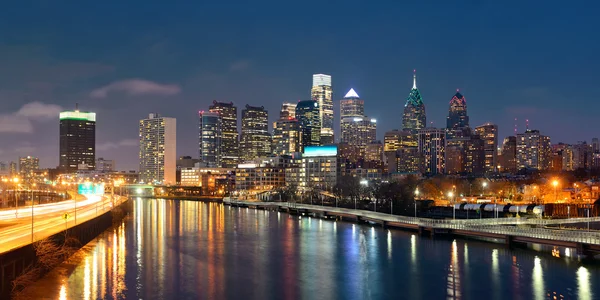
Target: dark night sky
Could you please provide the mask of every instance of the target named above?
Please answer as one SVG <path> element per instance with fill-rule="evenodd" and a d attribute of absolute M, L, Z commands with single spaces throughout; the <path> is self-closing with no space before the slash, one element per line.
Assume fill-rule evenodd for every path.
<path fill-rule="evenodd" d="M 515 117 L 521 132 L 528 117 L 531 127 L 551 136 L 553 143 L 561 141 L 570 143 L 598 136 L 600 51 L 598 3 L 590 1 L 298 1 L 228 1 L 13 1 L 0 11 L 0 160 L 14 160 L 23 155 L 39 156 L 43 167 L 54 167 L 58 162 L 58 110 L 80 104 L 80 108 L 97 112 L 97 157 L 116 159 L 118 169 L 137 169 L 137 122 L 151 111 L 178 118 L 178 155 L 197 155 L 197 111 L 206 108 L 215 99 L 235 102 L 241 109 L 245 104 L 264 105 L 270 112 L 270 119 L 275 121 L 281 102 L 309 99 L 312 73 L 332 74 L 336 114 L 338 101 L 352 86 L 365 101 L 367 114 L 378 119 L 380 138 L 386 130 L 400 127 L 402 108 L 412 85 L 412 70 L 417 69 L 418 85 L 426 105 L 428 121 L 433 121 L 435 126 L 444 126 L 449 102 L 457 87 L 466 98 L 472 127 L 490 121 L 499 124 L 501 138 L 512 133 Z"/>

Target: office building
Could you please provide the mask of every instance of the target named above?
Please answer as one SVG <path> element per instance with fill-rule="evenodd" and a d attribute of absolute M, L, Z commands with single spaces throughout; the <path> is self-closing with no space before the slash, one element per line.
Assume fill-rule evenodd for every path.
<path fill-rule="evenodd" d="M 161 117 L 159 114 L 151 113 L 147 119 L 140 120 L 139 125 L 139 139 L 140 143 L 139 160 L 139 177 L 141 182 L 148 184 L 153 184 L 172 185 L 176 183 L 176 118 Z"/>
<path fill-rule="evenodd" d="M 114 160 L 109 160 L 102 158 L 98 158 L 96 161 L 96 170 L 100 172 L 111 172 L 116 171 L 115 162 Z"/>
<path fill-rule="evenodd" d="M 302 157 L 302 161 L 300 169 L 300 187 L 305 189 L 308 188 L 315 188 L 327 190 L 333 188 L 337 182 L 337 173 L 338 169 L 337 162 L 337 145 L 325 145 L 323 146 L 307 146 Z"/>
<path fill-rule="evenodd" d="M 516 139 L 517 145 L 516 152 L 517 168 L 521 169 L 525 168 L 528 169 L 545 170 L 549 168 L 551 151 L 550 138 L 540 134 L 539 130 L 533 130 L 527 129 L 524 133 L 518 134 Z"/>
<path fill-rule="evenodd" d="M 31 180 L 39 169 L 39 158 L 34 157 L 30 156 L 25 156 L 27 157 L 20 157 L 19 160 L 19 173 L 21 177 L 21 179 L 26 180 Z"/>
<path fill-rule="evenodd" d="M 320 133 L 320 144 L 325 145 L 334 143 L 334 132 L 333 125 L 334 121 L 331 76 L 323 74 L 313 74 L 313 85 L 311 91 L 311 99 L 317 101 L 319 107 Z"/>
<path fill-rule="evenodd" d="M 296 103 L 283 102 L 282 107 L 280 113 L 280 119 L 286 119 L 295 118 L 295 114 L 297 105 Z"/>
<path fill-rule="evenodd" d="M 95 147 L 96 142 L 95 138 L 96 128 L 96 113 L 92 112 L 86 112 L 78 111 L 77 106 L 75 111 L 65 111 L 60 113 L 59 117 L 60 121 L 59 156 L 59 169 L 63 172 L 76 172 L 81 165 L 86 169 L 94 170 L 95 166 Z"/>
<path fill-rule="evenodd" d="M 365 115 L 364 106 L 364 102 L 352 88 L 344 97 L 340 102 L 340 118 L 349 117 L 361 117 Z"/>
<path fill-rule="evenodd" d="M 216 112 L 210 112 L 201 111 L 199 114 L 199 158 L 205 167 L 221 167 L 222 150 L 222 130 L 223 126 L 222 124 L 223 120 L 220 114 Z"/>
<path fill-rule="evenodd" d="M 457 90 L 456 94 L 451 98 L 449 105 L 449 111 L 447 119 L 447 131 L 450 136 L 451 137 L 459 135 L 461 134 L 457 132 L 463 131 L 469 127 L 469 118 L 467 114 L 467 106 L 465 97 Z"/>
<path fill-rule="evenodd" d="M 221 117 L 221 145 L 220 149 L 221 159 L 221 165 L 225 167 L 235 167 L 238 163 L 240 158 L 239 147 L 238 119 L 237 108 L 232 102 L 228 103 L 213 101 L 213 104 L 209 108 L 209 112 L 218 113 Z"/>
<path fill-rule="evenodd" d="M 499 159 L 499 168 L 498 168 L 500 172 L 509 173 L 515 173 L 518 171 L 517 166 L 517 161 L 516 157 L 517 147 L 516 136 L 508 136 L 504 139 L 501 150 L 501 155 Z"/>
<path fill-rule="evenodd" d="M 446 131 L 443 129 L 428 127 L 429 128 L 424 128 L 418 131 L 418 147 L 421 159 L 422 169 L 422 173 L 431 175 L 444 174 L 445 172 L 445 158 L 446 136 Z"/>
<path fill-rule="evenodd" d="M 480 136 L 484 143 L 485 168 L 485 172 L 489 173 L 497 171 L 498 164 L 498 156 L 497 152 L 498 146 L 498 129 L 497 125 L 491 123 L 487 123 L 482 125 L 475 128 L 475 133 Z"/>
<path fill-rule="evenodd" d="M 242 128 L 240 146 L 241 155 L 244 160 L 251 160 L 260 157 L 265 157 L 271 153 L 271 137 L 268 131 L 268 111 L 263 106 L 259 107 L 247 105 L 242 112 Z"/>
<path fill-rule="evenodd" d="M 314 100 L 305 100 L 297 103 L 296 110 L 296 117 L 300 131 L 300 145 L 299 150 L 303 151 L 304 147 L 311 146 L 316 146 L 320 145 L 322 140 L 321 137 L 320 109 L 319 102 Z"/>
<path fill-rule="evenodd" d="M 292 113 L 290 103 L 283 103 L 280 117 L 273 125 L 273 143 L 272 147 L 274 155 L 289 155 L 295 152 L 300 152 L 300 128 L 297 119 L 295 119 L 295 112 L 296 104 L 292 105 L 294 109 Z"/>
<path fill-rule="evenodd" d="M 377 123 L 375 119 L 364 117 L 346 117 L 341 119 L 341 133 L 340 142 L 349 144 L 358 148 L 361 157 L 364 157 L 365 149 L 366 145 L 375 140 L 376 140 L 376 127 Z"/>
<path fill-rule="evenodd" d="M 403 130 L 416 134 L 418 130 L 426 127 L 426 115 L 425 106 L 423 102 L 421 94 L 417 88 L 416 81 L 416 70 L 413 75 L 413 86 L 410 92 L 405 104 L 403 113 L 402 126 Z"/>

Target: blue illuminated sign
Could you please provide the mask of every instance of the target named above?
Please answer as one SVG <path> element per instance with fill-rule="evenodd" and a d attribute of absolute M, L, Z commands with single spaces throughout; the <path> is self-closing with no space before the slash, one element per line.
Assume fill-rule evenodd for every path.
<path fill-rule="evenodd" d="M 304 148 L 304 152 L 303 156 L 306 157 L 316 157 L 333 156 L 337 156 L 337 146 L 335 145 L 326 145 L 324 146 L 307 146 Z"/>
<path fill-rule="evenodd" d="M 95 184 L 97 183 L 92 184 L 94 183 L 87 183 L 79 184 L 78 187 L 78 193 L 81 195 L 103 195 L 104 193 L 104 185 L 103 183 Z"/>

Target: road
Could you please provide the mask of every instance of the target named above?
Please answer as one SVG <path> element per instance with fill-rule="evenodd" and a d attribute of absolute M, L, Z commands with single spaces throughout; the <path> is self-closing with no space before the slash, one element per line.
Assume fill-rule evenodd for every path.
<path fill-rule="evenodd" d="M 113 201 L 109 196 L 105 197 L 99 196 L 88 196 L 87 199 L 78 201 L 71 200 L 54 203 L 35 205 L 33 208 L 33 238 L 32 235 L 32 210 L 31 206 L 20 207 L 18 210 L 4 210 L 0 211 L 0 254 L 23 246 L 29 244 L 33 241 L 39 240 L 55 234 L 64 230 L 91 219 L 108 211 L 112 208 Z M 119 197 L 115 196 L 114 205 L 117 205 L 127 199 L 124 197 Z M 67 219 L 65 220 L 65 214 L 67 214 Z"/>

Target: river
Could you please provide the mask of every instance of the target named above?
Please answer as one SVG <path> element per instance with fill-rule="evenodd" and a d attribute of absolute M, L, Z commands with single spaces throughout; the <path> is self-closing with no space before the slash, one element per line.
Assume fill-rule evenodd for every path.
<path fill-rule="evenodd" d="M 78 263 L 61 278 L 54 278 L 52 286 L 43 280 L 31 288 L 48 299 L 315 299 L 544 299 L 600 299 L 600 265 L 593 263 L 584 264 L 573 258 L 565 257 L 557 258 L 547 254 L 524 249 L 511 250 L 502 245 L 469 240 L 433 239 L 402 231 L 306 217 L 292 216 L 282 213 L 224 206 L 220 204 L 188 201 L 139 199 L 134 201 L 134 213 L 120 225 L 107 231 L 86 247 Z"/>

